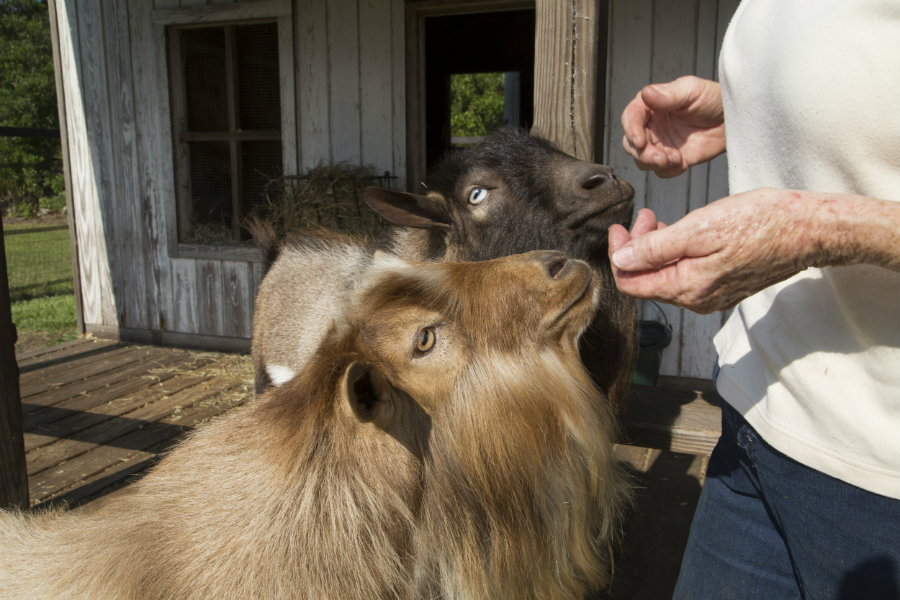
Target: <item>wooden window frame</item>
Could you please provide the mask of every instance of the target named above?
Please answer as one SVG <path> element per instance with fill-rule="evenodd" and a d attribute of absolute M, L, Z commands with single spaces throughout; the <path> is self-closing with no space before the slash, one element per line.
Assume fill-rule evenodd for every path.
<path fill-rule="evenodd" d="M 184 204 L 181 200 L 187 190 L 186 169 L 175 169 L 176 161 L 185 164 L 187 156 L 176 156 L 183 149 L 182 142 L 209 141 L 229 142 L 232 165 L 240 165 L 239 144 L 245 141 L 281 141 L 283 175 L 297 174 L 297 134 L 295 114 L 295 97 L 292 12 L 289 0 L 263 0 L 250 4 L 216 5 L 185 8 L 154 9 L 153 18 L 160 44 L 158 54 L 167 74 L 169 106 L 164 121 L 170 123 L 167 133 L 171 136 L 164 147 L 170 149 L 174 173 L 171 200 L 166 207 L 167 240 L 170 257 L 248 261 L 259 262 L 263 260 L 260 251 L 252 244 L 235 242 L 212 244 L 194 244 L 181 241 L 186 216 Z M 224 27 L 226 32 L 226 52 L 233 52 L 233 45 L 230 41 L 235 26 L 274 21 L 277 27 L 280 89 L 281 123 L 280 130 L 238 131 L 234 126 L 236 118 L 236 107 L 233 102 L 232 88 L 228 92 L 228 119 L 230 133 L 208 132 L 179 134 L 179 121 L 184 119 L 184 94 L 179 61 L 169 61 L 168 56 L 180 56 L 177 30 L 198 27 Z M 232 204 L 240 192 L 240 169 L 232 169 Z M 234 76 L 227 75 L 227 86 L 234 86 Z M 235 221 L 233 231 L 239 225 Z"/>

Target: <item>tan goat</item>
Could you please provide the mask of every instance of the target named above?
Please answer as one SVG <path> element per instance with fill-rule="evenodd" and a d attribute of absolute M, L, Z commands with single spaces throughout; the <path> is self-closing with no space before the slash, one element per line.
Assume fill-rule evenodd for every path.
<path fill-rule="evenodd" d="M 599 295 L 596 276 L 586 264 L 548 251 L 475 263 L 410 263 L 379 254 L 356 306 L 348 307 L 307 366 L 292 381 L 199 429 L 124 494 L 91 513 L 0 514 L 0 598 L 171 599 L 278 598 L 347 599 L 406 598 L 482 599 L 579 598 L 608 580 L 607 549 L 629 491 L 612 455 L 613 416 L 578 359 L 577 340 L 589 322 Z"/>

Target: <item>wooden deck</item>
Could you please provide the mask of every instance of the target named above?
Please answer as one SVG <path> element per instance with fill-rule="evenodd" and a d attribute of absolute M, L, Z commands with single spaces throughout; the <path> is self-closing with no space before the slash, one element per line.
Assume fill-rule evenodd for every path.
<path fill-rule="evenodd" d="M 249 357 L 243 355 L 193 351 L 85 338 L 61 345 L 18 355 L 30 500 L 32 507 L 63 502 L 74 508 L 123 486 L 151 467 L 190 428 L 252 398 L 252 373 Z"/>

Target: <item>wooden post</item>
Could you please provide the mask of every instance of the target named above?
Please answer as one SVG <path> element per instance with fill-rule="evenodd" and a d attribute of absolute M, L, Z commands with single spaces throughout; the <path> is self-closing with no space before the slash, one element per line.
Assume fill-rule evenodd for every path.
<path fill-rule="evenodd" d="M 19 373 L 15 355 L 16 332 L 11 315 L 4 240 L 2 233 L 2 221 L 0 221 L 0 508 L 16 506 L 24 509 L 28 507 L 28 487 L 23 434 L 23 418 L 19 388 Z"/>
<path fill-rule="evenodd" d="M 584 160 L 598 162 L 602 160 L 606 59 L 606 31 L 608 15 L 608 3 L 604 0 L 536 0 L 535 88 L 533 133 L 551 141 L 564 151 Z"/>

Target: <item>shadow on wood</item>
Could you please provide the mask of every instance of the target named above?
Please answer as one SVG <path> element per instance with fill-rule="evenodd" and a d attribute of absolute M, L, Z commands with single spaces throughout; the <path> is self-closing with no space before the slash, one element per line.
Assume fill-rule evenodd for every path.
<path fill-rule="evenodd" d="M 250 386 L 252 379 L 249 356 L 137 345 L 83 338 L 57 347 L 20 354 L 22 396 L 24 400 L 24 440 L 31 505 L 42 507 L 57 503 L 78 506 L 121 487 L 150 467 L 191 428 L 253 397 Z"/>

